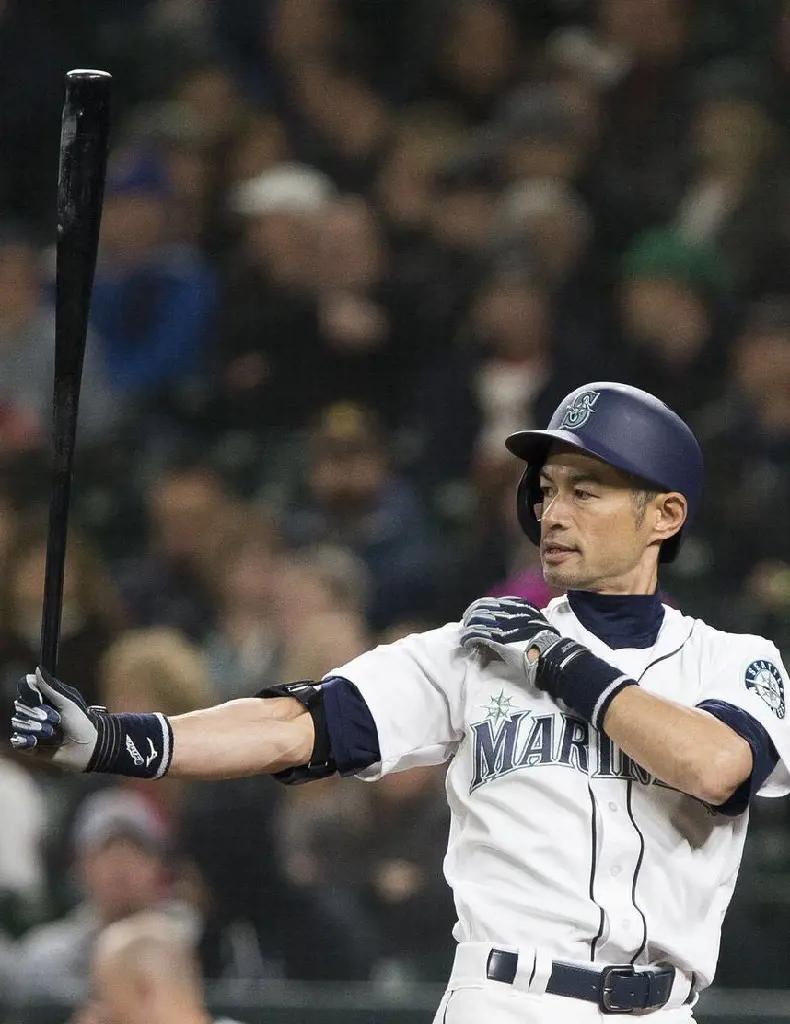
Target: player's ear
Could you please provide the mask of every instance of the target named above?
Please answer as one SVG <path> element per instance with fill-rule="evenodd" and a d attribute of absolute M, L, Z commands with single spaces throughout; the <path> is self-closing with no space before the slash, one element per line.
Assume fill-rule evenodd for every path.
<path fill-rule="evenodd" d="M 655 498 L 654 513 L 654 533 L 655 539 L 662 542 L 668 540 L 678 532 L 686 521 L 688 510 L 686 498 L 678 492 L 661 493 Z"/>

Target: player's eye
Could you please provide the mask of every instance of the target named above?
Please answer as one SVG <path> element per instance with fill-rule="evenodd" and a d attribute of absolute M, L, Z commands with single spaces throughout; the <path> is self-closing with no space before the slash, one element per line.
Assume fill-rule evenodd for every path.
<path fill-rule="evenodd" d="M 596 496 L 590 492 L 580 488 L 576 488 L 574 491 L 575 498 L 581 501 L 586 501 Z"/>

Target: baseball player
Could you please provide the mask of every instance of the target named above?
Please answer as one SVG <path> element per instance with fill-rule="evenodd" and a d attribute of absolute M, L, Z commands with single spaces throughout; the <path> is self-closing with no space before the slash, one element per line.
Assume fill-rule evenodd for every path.
<path fill-rule="evenodd" d="M 666 1022 L 690 1020 L 697 994 L 713 980 L 723 916 L 733 892 L 753 795 L 781 796 L 789 791 L 790 732 L 786 714 L 787 674 L 775 645 L 759 636 L 727 634 L 663 604 L 657 590 L 658 565 L 674 558 L 700 497 L 703 466 L 698 443 L 685 423 L 657 398 L 624 384 L 592 383 L 566 396 L 545 430 L 520 431 L 506 439 L 508 449 L 527 463 L 516 497 L 519 522 L 540 551 L 545 581 L 566 593 L 541 612 L 520 598 L 480 599 L 458 621 L 367 652 L 317 682 L 288 683 L 237 701 L 167 720 L 162 715 L 119 715 L 87 707 L 79 692 L 40 671 L 20 681 L 12 742 L 67 770 L 110 772 L 153 779 L 165 774 L 214 779 L 268 771 L 288 784 L 339 773 L 373 780 L 408 767 L 446 762 L 451 824 L 445 870 L 457 907 L 455 962 L 435 1024 L 547 1024 L 652 1010 Z"/>

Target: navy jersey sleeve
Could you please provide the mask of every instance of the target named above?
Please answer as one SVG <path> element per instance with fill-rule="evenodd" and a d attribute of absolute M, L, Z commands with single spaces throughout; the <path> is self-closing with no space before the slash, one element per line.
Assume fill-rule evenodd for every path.
<path fill-rule="evenodd" d="M 743 813 L 774 770 L 779 759 L 775 746 L 763 725 L 742 708 L 724 701 L 711 699 L 703 701 L 697 706 L 706 711 L 730 727 L 749 744 L 753 759 L 752 773 L 725 802 L 717 807 L 718 812 L 733 816 Z"/>
<path fill-rule="evenodd" d="M 349 680 L 341 676 L 330 676 L 322 681 L 323 706 L 332 755 L 342 776 L 352 776 L 378 762 L 380 758 L 378 731 L 372 715 L 358 688 Z"/>

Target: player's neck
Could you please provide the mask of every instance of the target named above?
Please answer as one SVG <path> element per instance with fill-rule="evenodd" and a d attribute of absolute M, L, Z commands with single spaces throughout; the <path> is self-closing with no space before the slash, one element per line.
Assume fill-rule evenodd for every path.
<path fill-rule="evenodd" d="M 664 608 L 659 594 L 608 594 L 586 591 L 568 590 L 567 597 L 571 608 L 582 626 L 613 649 L 633 648 L 642 649 L 651 647 L 655 644 L 664 616 Z"/>
<path fill-rule="evenodd" d="M 601 579 L 582 589 L 604 595 L 621 596 L 631 595 L 636 596 L 655 595 L 658 590 L 658 566 L 655 556 L 646 551 L 644 558 L 625 574 L 614 577 Z"/>

